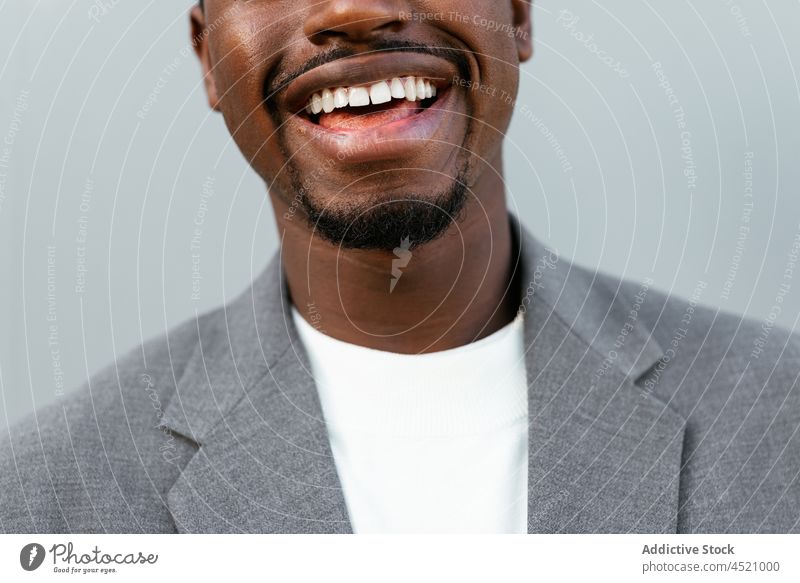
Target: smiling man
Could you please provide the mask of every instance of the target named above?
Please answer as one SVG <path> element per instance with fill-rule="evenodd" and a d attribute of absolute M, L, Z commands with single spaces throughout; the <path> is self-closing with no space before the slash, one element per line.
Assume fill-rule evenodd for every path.
<path fill-rule="evenodd" d="M 525 0 L 397 0 L 263 1 L 208 0 L 191 11 L 192 29 L 210 107 L 221 113 L 237 146 L 268 187 L 280 238 L 280 251 L 250 288 L 227 306 L 204 315 L 144 345 L 90 380 L 86 388 L 16 426 L 0 451 L 0 528 L 12 532 L 724 532 L 787 532 L 800 530 L 800 343 L 789 333 L 701 307 L 692 299 L 669 298 L 644 283 L 627 283 L 574 265 L 534 239 L 506 208 L 501 147 L 511 117 L 521 62 L 532 56 L 530 6 Z"/>

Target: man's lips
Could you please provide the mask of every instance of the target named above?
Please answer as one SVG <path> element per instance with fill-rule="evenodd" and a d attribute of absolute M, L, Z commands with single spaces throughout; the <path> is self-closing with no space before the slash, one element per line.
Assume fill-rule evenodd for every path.
<path fill-rule="evenodd" d="M 453 85 L 459 78 L 459 67 L 448 59 L 427 53 L 403 50 L 375 52 L 336 60 L 310 70 L 291 81 L 275 103 L 289 114 L 291 127 L 308 140 L 305 145 L 320 159 L 335 159 L 342 163 L 355 164 L 367 162 L 408 160 L 419 153 L 421 144 L 434 139 L 437 144 L 460 143 L 461 139 L 451 133 L 460 132 L 465 111 L 462 93 Z M 379 97 L 372 105 L 348 106 L 328 111 L 308 113 L 306 109 L 312 97 L 332 88 L 370 87 L 386 80 L 411 78 L 429 80 L 432 91 L 421 100 L 411 101 L 397 97 L 386 103 Z"/>
<path fill-rule="evenodd" d="M 381 51 L 339 59 L 311 70 L 297 77 L 287 86 L 282 101 L 292 114 L 304 111 L 312 95 L 330 88 L 343 87 L 364 86 L 390 79 L 412 76 L 428 79 L 440 89 L 444 89 L 451 85 L 458 75 L 458 68 L 448 60 L 429 54 L 404 51 Z"/>
<path fill-rule="evenodd" d="M 348 118 L 328 120 L 335 125 L 329 128 L 310 119 L 304 115 L 293 116 L 292 125 L 308 140 L 302 148 L 308 147 L 318 159 L 334 159 L 342 163 L 353 164 L 386 160 L 403 160 L 420 153 L 422 144 L 431 140 L 440 145 L 460 144 L 460 138 L 455 136 L 447 137 L 448 133 L 460 127 L 459 120 L 464 121 L 460 113 L 461 94 L 451 87 L 443 92 L 426 108 L 414 108 L 404 105 Z"/>

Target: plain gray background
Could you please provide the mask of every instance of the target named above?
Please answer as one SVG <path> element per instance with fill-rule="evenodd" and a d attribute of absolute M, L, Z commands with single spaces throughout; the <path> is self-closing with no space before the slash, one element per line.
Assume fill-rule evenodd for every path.
<path fill-rule="evenodd" d="M 0 425 L 7 424 L 81 384 L 86 377 L 144 340 L 237 295 L 266 263 L 278 245 L 264 187 L 241 158 L 220 117 L 207 111 L 198 66 L 188 48 L 187 1 L 53 0 L 0 0 L 0 331 Z M 570 2 L 567 15 L 561 2 L 549 0 L 534 4 L 535 58 L 523 67 L 517 111 L 505 146 L 509 204 L 538 237 L 578 262 L 636 280 L 652 277 L 656 287 L 689 297 L 703 283 L 702 303 L 794 329 L 800 309 L 800 282 L 791 281 L 800 238 L 800 90 L 797 67 L 800 57 L 800 5 L 797 1 L 735 0 Z M 192 299 L 192 269 L 201 274 L 199 299 Z M 198 250 L 191 250 L 196 221 L 202 224 Z"/>

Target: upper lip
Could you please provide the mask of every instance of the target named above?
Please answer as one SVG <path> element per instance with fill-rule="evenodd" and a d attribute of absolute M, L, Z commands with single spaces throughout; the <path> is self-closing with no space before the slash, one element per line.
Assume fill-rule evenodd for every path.
<path fill-rule="evenodd" d="M 359 86 L 397 77 L 413 76 L 426 78 L 442 89 L 453 82 L 458 73 L 457 67 L 449 61 L 440 57 L 424 53 L 401 51 L 386 52 L 365 54 L 339 59 L 313 69 L 295 78 L 286 88 L 284 98 L 291 111 L 299 111 L 303 109 L 312 95 L 327 88 Z"/>

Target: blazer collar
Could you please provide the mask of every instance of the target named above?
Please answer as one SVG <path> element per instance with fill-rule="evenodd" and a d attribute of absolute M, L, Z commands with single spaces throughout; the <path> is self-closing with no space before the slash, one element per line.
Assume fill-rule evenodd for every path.
<path fill-rule="evenodd" d="M 198 322 L 198 343 L 176 387 L 176 393 L 165 410 L 161 426 L 195 441 L 200 446 L 170 491 L 167 500 L 179 530 L 186 532 L 230 532 L 323 533 L 350 532 L 350 525 L 310 367 L 290 316 L 290 303 L 280 255 L 276 254 L 266 269 L 245 292 L 224 309 L 224 317 Z"/>
<path fill-rule="evenodd" d="M 517 237 L 523 278 L 521 308 L 526 311 L 525 324 L 526 363 L 529 395 L 528 533 L 572 532 L 676 532 L 677 526 L 678 491 L 685 420 L 667 405 L 635 384 L 663 356 L 663 351 L 638 314 L 650 288 L 643 284 L 634 294 L 618 280 L 573 265 L 554 250 L 542 246 L 512 218 L 512 228 Z"/>
<path fill-rule="evenodd" d="M 631 315 L 636 299 L 625 296 L 604 278 L 574 266 L 538 242 L 511 216 L 522 286 L 521 310 L 525 310 L 526 364 L 529 388 L 528 532 L 650 532 L 676 529 L 677 491 L 684 420 L 652 395 L 643 394 L 633 383 L 661 357 L 662 351 L 643 324 Z M 179 530 L 190 532 L 351 532 L 351 528 L 310 366 L 294 327 L 280 254 L 276 254 L 266 269 L 246 291 L 224 309 L 224 317 L 197 320 L 197 343 L 162 419 L 162 427 L 196 442 L 200 446 L 168 494 L 168 503 Z"/>

